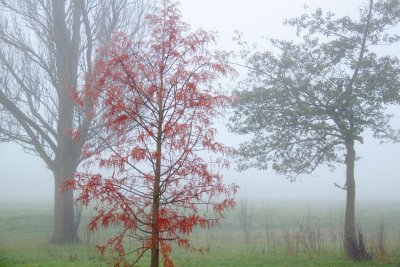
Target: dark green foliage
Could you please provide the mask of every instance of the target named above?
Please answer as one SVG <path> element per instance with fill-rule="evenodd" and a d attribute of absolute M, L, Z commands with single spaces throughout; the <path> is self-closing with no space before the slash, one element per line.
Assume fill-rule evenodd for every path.
<path fill-rule="evenodd" d="M 230 127 L 232 131 L 242 134 L 252 134 L 252 139 L 240 145 L 240 158 L 239 167 L 243 169 L 253 167 L 265 170 L 271 163 L 273 169 L 294 180 L 298 174 L 311 174 L 320 164 L 326 164 L 332 168 L 338 163 L 346 163 L 346 180 L 344 188 L 347 192 L 346 208 L 344 228 L 344 244 L 347 257 L 356 260 L 369 260 L 362 239 L 357 237 L 355 223 L 355 178 L 354 174 L 356 158 L 355 143 L 363 143 L 363 135 L 366 130 L 371 130 L 375 138 L 394 141 L 399 141 L 399 133 L 390 126 L 391 115 L 386 112 L 388 105 L 399 104 L 400 78 L 400 63 L 398 57 L 378 54 L 375 48 L 383 45 L 387 46 L 400 40 L 400 36 L 391 32 L 400 20 L 400 4 L 399 0 L 377 1 L 370 0 L 369 4 L 360 8 L 360 15 L 358 20 L 348 17 L 336 18 L 333 13 L 323 13 L 319 8 L 313 13 L 308 13 L 296 19 L 287 20 L 286 23 L 297 28 L 297 34 L 302 37 L 302 42 L 298 43 L 273 39 L 271 43 L 280 52 L 276 55 L 270 52 L 256 53 L 246 59 L 250 74 L 244 84 L 246 89 L 235 92 L 237 103 Z"/>
<path fill-rule="evenodd" d="M 345 143 L 352 141 L 363 143 L 363 134 L 367 128 L 373 132 L 375 137 L 394 141 L 398 141 L 398 132 L 391 128 L 389 122 L 392 116 L 386 113 L 387 105 L 399 103 L 400 75 L 400 66 L 398 57 L 377 54 L 376 45 L 391 44 L 399 40 L 399 35 L 389 32 L 400 20 L 400 1 L 381 1 L 374 4 L 370 14 L 369 6 L 361 7 L 359 21 L 349 17 L 337 18 L 331 13 L 324 13 L 319 9 L 313 13 L 304 15 L 299 18 L 287 20 L 286 24 L 297 28 L 297 33 L 303 37 L 301 43 L 271 39 L 271 43 L 280 53 L 259 52 L 246 59 L 249 70 L 249 75 L 242 90 L 235 92 L 238 99 L 234 115 L 231 119 L 230 130 L 242 134 L 253 134 L 253 139 L 240 145 L 241 169 L 254 167 L 265 170 L 271 164 L 276 171 L 287 175 L 292 178 L 299 174 L 310 173 L 319 165 L 324 163 L 331 165 L 344 162 L 346 152 Z"/>

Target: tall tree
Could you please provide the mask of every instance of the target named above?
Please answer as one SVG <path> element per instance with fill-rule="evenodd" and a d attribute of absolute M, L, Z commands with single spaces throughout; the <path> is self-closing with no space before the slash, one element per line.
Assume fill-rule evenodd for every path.
<path fill-rule="evenodd" d="M 332 167 L 338 163 L 346 163 L 346 180 L 344 188 L 347 192 L 345 219 L 344 244 L 348 259 L 362 259 L 368 257 L 356 235 L 355 218 L 355 178 L 354 174 L 356 157 L 355 143 L 363 143 L 363 134 L 366 129 L 372 131 L 375 138 L 398 141 L 399 133 L 391 128 L 389 123 L 392 116 L 386 112 L 388 104 L 399 104 L 400 76 L 399 59 L 393 56 L 380 56 L 372 49 L 379 45 L 389 45 L 398 41 L 400 37 L 392 31 L 400 19 L 400 4 L 398 0 L 380 1 L 374 4 L 372 0 L 360 8 L 360 16 L 358 20 L 348 17 L 336 18 L 333 13 L 325 13 L 318 9 L 314 12 L 305 14 L 299 18 L 287 20 L 286 24 L 296 27 L 298 35 L 303 37 L 300 43 L 277 40 L 271 40 L 272 44 L 280 51 L 277 56 L 270 52 L 257 53 L 248 58 L 249 76 L 245 84 L 249 89 L 236 92 L 237 100 L 236 110 L 231 120 L 231 131 L 243 134 L 252 134 L 252 139 L 240 145 L 241 168 L 254 167 L 265 170 L 271 163 L 273 169 L 294 179 L 297 175 L 312 173 L 320 164 L 327 164 Z"/>
<path fill-rule="evenodd" d="M 61 192 L 60 187 L 66 180 L 71 179 L 78 166 L 85 157 L 81 154 L 82 146 L 94 136 L 90 130 L 93 126 L 85 109 L 77 109 L 70 96 L 84 83 L 86 74 L 92 72 L 92 61 L 95 56 L 95 49 L 98 44 L 108 39 L 112 31 L 117 30 L 128 31 L 135 35 L 140 33 L 143 28 L 142 17 L 148 7 L 147 1 L 141 0 L 134 1 L 124 0 L 101 1 L 93 0 L 1 0 L 0 5 L 0 105 L 0 142 L 16 142 L 26 150 L 40 157 L 54 174 L 55 187 L 54 208 L 55 219 L 52 242 L 74 242 L 78 240 L 73 203 L 73 190 Z M 79 141 L 73 142 L 71 129 L 79 129 L 80 136 Z"/>
<path fill-rule="evenodd" d="M 96 203 L 97 214 L 88 225 L 91 230 L 96 229 L 100 224 L 105 227 L 115 223 L 122 230 L 104 246 L 99 247 L 102 252 L 109 246 L 117 252 L 116 265 L 125 260 L 125 255 L 136 255 L 135 264 L 147 250 L 151 250 L 151 266 L 158 266 L 161 252 L 164 266 L 174 266 L 170 257 L 172 240 L 185 249 L 193 249 L 188 238 L 194 227 L 208 228 L 219 222 L 223 211 L 236 206 L 232 195 L 237 191 L 237 185 L 224 185 L 220 172 L 228 163 L 224 156 L 233 153 L 233 149 L 215 141 L 215 130 L 212 126 L 213 120 L 221 115 L 222 109 L 230 99 L 214 89 L 211 83 L 221 76 L 235 73 L 227 62 L 227 53 L 210 51 L 210 46 L 214 41 L 214 35 L 201 30 L 192 32 L 187 24 L 182 22 L 176 4 L 166 0 L 160 10 L 146 18 L 151 35 L 139 42 L 134 42 L 128 37 L 118 33 L 102 50 L 101 60 L 97 62 L 95 72 L 83 95 L 77 97 L 77 102 L 83 105 L 85 100 L 91 99 L 95 109 L 103 109 L 103 116 L 99 119 L 105 122 L 105 130 L 98 134 L 108 148 L 102 151 L 95 151 L 94 156 L 87 163 L 88 171 L 76 174 L 75 182 L 69 184 L 80 191 L 78 199 L 82 204 Z M 210 153 L 218 155 L 213 162 L 202 159 L 210 157 Z M 92 167 L 98 167 L 102 172 L 94 172 Z M 125 240 L 131 240 L 127 250 Z"/>

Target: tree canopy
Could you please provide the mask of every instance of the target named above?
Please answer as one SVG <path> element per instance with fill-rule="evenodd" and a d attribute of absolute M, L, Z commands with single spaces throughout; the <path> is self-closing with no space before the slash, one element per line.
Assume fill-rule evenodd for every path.
<path fill-rule="evenodd" d="M 379 2 L 374 5 L 373 12 L 368 20 L 368 6 L 359 11 L 361 16 L 359 22 L 349 17 L 337 18 L 331 13 L 323 13 L 320 9 L 296 19 L 287 20 L 286 24 L 296 27 L 303 39 L 301 43 L 272 39 L 271 43 L 280 53 L 258 52 L 246 59 L 250 77 L 240 86 L 244 89 L 234 92 L 238 100 L 234 116 L 231 117 L 231 130 L 241 134 L 253 134 L 252 140 L 242 144 L 240 148 L 241 168 L 255 167 L 264 170 L 271 164 L 274 169 L 293 178 L 299 174 L 312 172 L 321 163 L 344 163 L 345 142 L 350 138 L 363 144 L 363 134 L 367 128 L 374 133 L 374 137 L 396 141 L 398 137 L 398 131 L 392 129 L 389 123 L 392 115 L 385 112 L 389 104 L 399 104 L 399 60 L 396 56 L 380 55 L 374 50 L 374 46 L 391 44 L 399 40 L 399 35 L 387 33 L 399 20 L 398 5 Z"/>

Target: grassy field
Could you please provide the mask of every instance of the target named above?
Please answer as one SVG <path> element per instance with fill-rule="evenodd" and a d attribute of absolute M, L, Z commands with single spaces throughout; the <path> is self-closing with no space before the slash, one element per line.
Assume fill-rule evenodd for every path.
<path fill-rule="evenodd" d="M 363 233 L 367 248 L 374 256 L 374 261 L 359 263 L 345 260 L 342 243 L 343 203 L 310 203 L 263 201 L 251 202 L 242 200 L 235 211 L 228 214 L 225 221 L 218 227 L 208 231 L 196 231 L 192 237 L 194 243 L 205 250 L 204 255 L 190 253 L 175 247 L 172 254 L 176 266 L 252 266 L 400 266 L 400 203 L 359 203 L 357 221 Z M 52 229 L 52 210 L 49 203 L 4 203 L 0 204 L 0 266 L 31 266 L 112 266 L 112 257 L 103 257 L 96 253 L 95 244 L 104 241 L 111 230 L 103 230 L 89 234 L 85 229 L 85 223 L 90 215 L 88 210 L 83 219 L 80 234 L 82 242 L 76 245 L 53 245 L 48 243 Z M 148 259 L 144 258 L 138 266 L 148 266 Z"/>

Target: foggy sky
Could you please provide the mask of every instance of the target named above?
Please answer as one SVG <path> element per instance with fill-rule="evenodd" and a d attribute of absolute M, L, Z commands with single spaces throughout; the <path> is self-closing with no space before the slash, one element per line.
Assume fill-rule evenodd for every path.
<path fill-rule="evenodd" d="M 295 30 L 282 25 L 283 19 L 297 17 L 304 12 L 303 7 L 305 3 L 312 8 L 318 7 L 332 11 L 340 16 L 357 14 L 357 9 L 363 1 L 357 0 L 337 0 L 333 1 L 317 0 L 206 0 L 199 1 L 191 0 L 181 0 L 181 8 L 183 19 L 191 25 L 193 29 L 202 28 L 206 30 L 218 31 L 218 49 L 233 50 L 238 49 L 232 40 L 235 29 L 243 33 L 243 38 L 250 43 L 257 43 L 257 49 L 264 50 L 272 48 L 264 38 L 295 39 Z M 334 183 L 344 185 L 345 175 L 345 166 L 340 166 L 333 172 L 328 171 L 326 167 L 319 168 L 313 175 L 300 177 L 297 182 L 291 183 L 283 177 L 277 175 L 272 171 L 259 171 L 253 170 L 237 173 L 233 164 L 232 169 L 225 174 L 225 181 L 229 183 L 233 182 L 239 185 L 241 193 L 245 192 L 249 198 L 315 200 L 319 199 L 330 200 L 345 200 L 345 192 L 333 186 Z M 364 145 L 356 147 L 357 155 L 363 158 L 356 162 L 356 200 L 400 200 L 400 195 L 397 191 L 400 187 L 399 174 L 400 144 L 381 144 L 366 133 Z M 27 154 L 15 144 L 0 144 L 0 200 L 25 199 L 31 199 L 52 200 L 54 191 L 54 184 L 52 174 L 39 158 Z M 218 139 L 230 145 L 237 146 L 239 141 L 244 137 L 239 137 L 227 132 L 223 126 L 219 126 L 220 132 Z M 394 121 L 394 125 L 400 128 L 400 107 L 393 107 L 393 111 L 399 114 Z M 237 69 L 243 74 L 243 70 Z"/>

